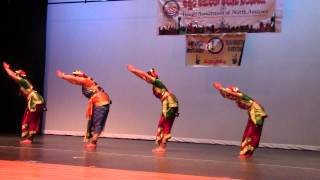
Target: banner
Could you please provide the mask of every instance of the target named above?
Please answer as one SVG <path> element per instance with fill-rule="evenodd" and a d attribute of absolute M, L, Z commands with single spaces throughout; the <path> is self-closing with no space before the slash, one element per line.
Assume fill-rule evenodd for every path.
<path fill-rule="evenodd" d="M 159 9 L 158 26 L 158 35 L 197 34 L 225 33 L 242 32 L 254 33 L 263 32 L 278 32 L 281 28 L 275 26 L 280 26 L 278 18 L 282 18 L 282 14 L 278 17 L 277 12 L 283 12 L 276 8 L 277 4 L 276 0 L 158 0 Z"/>
<path fill-rule="evenodd" d="M 240 66 L 241 62 L 242 54 L 245 42 L 245 33 L 226 33 L 224 34 L 200 35 L 186 35 L 186 64 L 190 66 L 197 66 L 195 67 L 208 66 L 210 67 L 215 66 Z"/>

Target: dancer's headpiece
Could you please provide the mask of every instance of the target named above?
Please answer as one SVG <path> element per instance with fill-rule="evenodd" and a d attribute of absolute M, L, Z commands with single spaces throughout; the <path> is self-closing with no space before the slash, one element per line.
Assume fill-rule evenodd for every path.
<path fill-rule="evenodd" d="M 76 70 L 72 72 L 73 75 L 81 77 L 86 77 L 85 73 L 80 70 Z"/>
<path fill-rule="evenodd" d="M 16 75 L 17 75 L 24 78 L 26 77 L 26 72 L 20 69 L 15 71 Z"/>
<path fill-rule="evenodd" d="M 155 69 L 153 68 L 151 68 L 147 73 L 153 77 L 155 78 L 159 78 L 157 73 Z"/>
<path fill-rule="evenodd" d="M 234 93 L 240 92 L 239 88 L 234 86 L 230 86 L 226 88 L 227 91 L 236 92 Z"/>

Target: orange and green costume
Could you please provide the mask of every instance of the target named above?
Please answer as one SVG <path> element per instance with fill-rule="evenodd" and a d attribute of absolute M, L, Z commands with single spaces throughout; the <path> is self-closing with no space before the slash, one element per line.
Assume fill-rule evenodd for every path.
<path fill-rule="evenodd" d="M 88 77 L 86 77 L 86 81 L 90 81 L 92 82 L 88 84 L 92 84 L 90 87 L 82 86 L 82 91 L 83 95 L 89 99 L 86 114 L 86 118 L 88 119 L 87 130 L 85 136 L 85 141 L 90 141 L 88 140 L 92 137 L 94 133 L 99 134 L 103 131 L 106 122 L 110 107 L 111 101 L 108 95 L 92 78 Z"/>

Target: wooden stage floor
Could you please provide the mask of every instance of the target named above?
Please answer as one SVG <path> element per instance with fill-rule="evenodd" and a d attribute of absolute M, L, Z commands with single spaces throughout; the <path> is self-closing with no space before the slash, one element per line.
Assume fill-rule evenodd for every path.
<path fill-rule="evenodd" d="M 103 180 L 107 179 L 116 180 L 120 179 L 129 180 L 136 180 L 140 179 L 147 180 L 164 180 L 168 179 L 177 180 L 181 179 L 186 180 L 205 180 L 209 179 L 226 180 L 235 179 L 256 180 L 263 179 L 282 180 L 309 179 L 307 180 L 320 179 L 320 152 L 276 149 L 260 148 L 257 150 L 253 159 L 245 160 L 237 158 L 239 147 L 232 146 L 213 145 L 184 143 L 177 143 L 169 142 L 168 147 L 168 152 L 163 155 L 155 155 L 151 151 L 154 145 L 152 141 L 117 139 L 101 138 L 96 151 L 88 151 L 84 149 L 81 137 L 47 135 L 39 136 L 35 139 L 35 143 L 31 145 L 19 145 L 19 137 L 15 136 L 0 135 L 0 179 L 9 180 L 51 180 L 55 179 L 68 180 Z"/>

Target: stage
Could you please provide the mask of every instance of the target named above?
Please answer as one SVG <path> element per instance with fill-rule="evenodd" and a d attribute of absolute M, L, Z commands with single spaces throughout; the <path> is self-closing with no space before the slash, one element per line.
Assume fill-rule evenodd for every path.
<path fill-rule="evenodd" d="M 186 180 L 197 179 L 247 179 L 251 180 L 264 179 L 320 179 L 320 152 L 261 148 L 256 151 L 253 159 L 242 160 L 238 158 L 238 153 L 239 147 L 231 146 L 169 142 L 167 153 L 162 155 L 155 155 L 150 150 L 155 146 L 153 141 L 118 139 L 101 138 L 96 151 L 89 151 L 84 149 L 82 137 L 47 135 L 38 136 L 35 140 L 35 143 L 31 145 L 19 145 L 19 136 L 5 135 L 0 135 L 0 179 L 4 179 L 8 180 L 15 179 L 19 180 L 42 179 L 84 180 L 93 179 L 124 179 L 128 180 L 135 179 L 182 179 Z"/>

